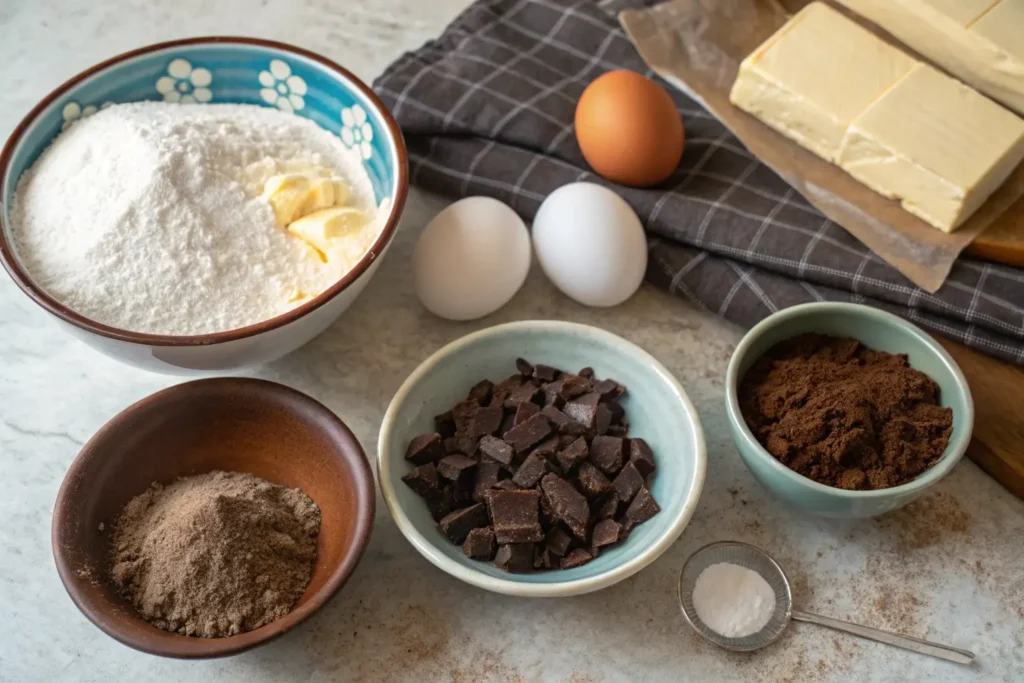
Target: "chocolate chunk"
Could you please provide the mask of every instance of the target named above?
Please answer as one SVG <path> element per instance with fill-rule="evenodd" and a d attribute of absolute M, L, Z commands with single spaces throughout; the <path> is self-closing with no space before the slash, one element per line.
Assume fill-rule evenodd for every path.
<path fill-rule="evenodd" d="M 602 495 L 612 489 L 612 484 L 602 472 L 589 462 L 583 462 L 579 467 L 577 476 L 580 490 L 587 498 L 593 498 Z"/>
<path fill-rule="evenodd" d="M 433 463 L 428 463 L 412 470 L 401 478 L 415 493 L 425 498 L 438 491 L 439 485 L 436 467 Z"/>
<path fill-rule="evenodd" d="M 628 428 L 626 425 L 618 424 L 613 424 L 608 427 L 606 434 L 609 436 L 613 436 L 617 437 L 622 438 L 626 436 L 628 432 Z"/>
<path fill-rule="evenodd" d="M 596 523 L 593 529 L 591 542 L 593 546 L 598 548 L 604 546 L 610 545 L 618 542 L 621 530 L 620 524 L 611 519 L 605 519 Z"/>
<path fill-rule="evenodd" d="M 484 502 L 484 493 L 497 485 L 499 481 L 502 466 L 498 462 L 484 461 L 478 464 L 476 470 L 472 498 L 476 502 Z"/>
<path fill-rule="evenodd" d="M 601 435 L 607 434 L 612 422 L 612 413 L 605 403 L 601 403 L 596 407 L 595 422 L 595 430 L 596 434 Z"/>
<path fill-rule="evenodd" d="M 460 431 L 456 433 L 455 442 L 455 449 L 453 452 L 461 453 L 468 456 L 475 456 L 478 450 L 479 438 L 471 437 L 468 431 Z"/>
<path fill-rule="evenodd" d="M 535 377 L 543 382 L 551 382 L 555 380 L 560 373 L 558 370 L 548 365 L 539 364 L 534 367 L 534 377 Z"/>
<path fill-rule="evenodd" d="M 581 566 L 587 563 L 593 559 L 592 554 L 586 550 L 581 548 L 577 548 L 561 559 L 560 564 L 561 569 L 569 569 Z"/>
<path fill-rule="evenodd" d="M 463 551 L 466 556 L 472 559 L 490 561 L 495 557 L 496 548 L 495 535 L 493 529 L 489 527 L 479 527 L 470 530 L 463 544 Z"/>
<path fill-rule="evenodd" d="M 497 385 L 494 388 L 493 392 L 495 396 L 500 395 L 504 398 L 506 398 L 516 389 L 522 386 L 526 383 L 526 379 L 520 375 L 516 374 L 508 377 Z"/>
<path fill-rule="evenodd" d="M 510 392 L 504 402 L 504 407 L 515 410 L 523 403 L 528 402 L 539 402 L 542 396 L 542 391 L 538 388 L 530 384 L 524 384 Z"/>
<path fill-rule="evenodd" d="M 439 521 L 456 509 L 457 505 L 454 493 L 454 488 L 450 485 L 446 485 L 434 492 L 426 498 L 427 505 L 432 517 L 435 521 Z"/>
<path fill-rule="evenodd" d="M 443 447 L 446 453 L 447 454 L 460 453 L 458 446 L 459 440 L 453 436 L 454 437 L 445 438 L 443 441 Z"/>
<path fill-rule="evenodd" d="M 442 458 L 438 463 L 436 468 L 439 475 L 453 482 L 458 489 L 467 489 L 471 487 L 474 479 L 474 470 L 477 465 L 476 461 L 462 454 L 453 454 Z"/>
<path fill-rule="evenodd" d="M 455 436 L 456 431 L 456 427 L 452 411 L 448 411 L 434 417 L 435 430 L 445 439 Z"/>
<path fill-rule="evenodd" d="M 532 453 L 537 453 L 543 455 L 549 459 L 553 459 L 555 455 L 560 448 L 559 438 L 556 436 L 552 436 L 538 444 L 533 450 Z"/>
<path fill-rule="evenodd" d="M 586 432 L 586 427 L 572 419 L 562 411 L 553 406 L 545 406 L 540 412 L 545 416 L 560 433 L 581 436 Z"/>
<path fill-rule="evenodd" d="M 602 398 L 609 399 L 614 399 L 621 395 L 620 386 L 614 380 L 606 379 L 598 382 L 593 386 L 593 391 L 599 394 Z"/>
<path fill-rule="evenodd" d="M 472 387 L 468 395 L 467 399 L 475 402 L 479 406 L 487 405 L 491 399 L 494 386 L 491 380 L 483 379 Z"/>
<path fill-rule="evenodd" d="M 579 376 L 589 380 L 592 380 L 594 376 L 594 372 L 593 368 L 588 366 L 581 369 L 577 373 Z"/>
<path fill-rule="evenodd" d="M 591 385 L 590 381 L 581 377 L 573 375 L 565 375 L 560 379 L 561 387 L 558 393 L 567 401 L 569 401 L 585 394 L 590 391 Z"/>
<path fill-rule="evenodd" d="M 471 421 L 470 436 L 474 438 L 478 438 L 487 435 L 496 435 L 500 429 L 504 416 L 504 412 L 501 406 L 490 406 L 479 408 L 475 413 Z"/>
<path fill-rule="evenodd" d="M 640 473 L 632 462 L 628 462 L 624 466 L 613 482 L 617 495 L 618 499 L 624 503 L 630 503 L 639 490 L 644 486 L 644 480 Z"/>
<path fill-rule="evenodd" d="M 546 474 L 541 481 L 541 489 L 555 517 L 567 526 L 574 536 L 585 541 L 587 536 L 587 524 L 589 516 L 589 507 L 585 498 L 568 482 L 553 474 Z"/>
<path fill-rule="evenodd" d="M 611 491 L 600 503 L 597 510 L 596 518 L 600 520 L 606 519 L 610 519 L 616 516 L 620 505 L 620 502 L 615 492 Z"/>
<path fill-rule="evenodd" d="M 660 507 L 655 500 L 646 487 L 641 487 L 625 512 L 623 525 L 626 530 L 630 531 L 638 525 L 650 519 L 660 511 Z"/>
<path fill-rule="evenodd" d="M 517 573 L 529 572 L 533 566 L 534 543 L 515 543 L 513 544 L 504 544 L 499 547 L 495 557 L 494 564 L 499 568 L 508 572 Z"/>
<path fill-rule="evenodd" d="M 527 401 L 520 403 L 514 414 L 512 426 L 520 424 L 541 411 L 538 405 L 535 403 Z"/>
<path fill-rule="evenodd" d="M 563 556 L 567 553 L 572 542 L 572 537 L 561 528 L 556 526 L 551 529 L 547 534 L 545 540 L 545 546 L 551 553 L 559 557 Z"/>
<path fill-rule="evenodd" d="M 570 444 L 556 454 L 556 460 L 563 472 L 568 473 L 582 462 L 587 459 L 589 453 L 589 449 L 584 438 L 578 437 Z"/>
<path fill-rule="evenodd" d="M 443 457 L 445 453 L 441 437 L 439 433 L 431 433 L 418 436 L 413 439 L 408 446 L 405 458 L 417 465 L 423 465 L 429 462 L 435 462 Z"/>
<path fill-rule="evenodd" d="M 612 415 L 612 424 L 622 424 L 625 416 L 625 411 L 621 404 L 616 400 L 612 400 L 604 403 L 610 411 Z"/>
<path fill-rule="evenodd" d="M 623 465 L 623 456 L 624 444 L 622 438 L 609 436 L 595 436 L 591 442 L 589 460 L 610 477 L 616 475 Z"/>
<path fill-rule="evenodd" d="M 515 418 L 515 412 L 509 411 L 504 411 L 504 417 L 498 431 L 498 435 L 502 435 L 516 425 Z"/>
<path fill-rule="evenodd" d="M 543 415 L 537 414 L 503 434 L 503 438 L 514 450 L 516 454 L 523 454 L 547 437 L 551 432 L 551 425 Z"/>
<path fill-rule="evenodd" d="M 545 388 L 544 393 L 545 398 L 544 405 L 545 407 L 550 406 L 554 406 L 555 408 L 562 409 L 565 405 L 565 400 L 555 392 L 550 392 Z"/>
<path fill-rule="evenodd" d="M 567 403 L 564 409 L 565 414 L 591 431 L 596 427 L 596 421 L 597 407 L 601 397 L 595 393 L 587 393 L 577 399 Z"/>
<path fill-rule="evenodd" d="M 493 488 L 498 490 L 511 491 L 520 490 L 520 487 L 514 483 L 511 479 L 505 479 L 499 481 Z"/>
<path fill-rule="evenodd" d="M 518 357 L 515 361 L 515 366 L 520 374 L 525 377 L 532 377 L 534 373 L 534 366 L 524 359 Z"/>
<path fill-rule="evenodd" d="M 454 511 L 450 513 L 440 520 L 439 526 L 444 534 L 456 544 L 462 544 L 471 530 L 481 527 L 487 526 L 489 521 L 486 510 L 482 504 L 477 503 L 469 507 Z"/>
<path fill-rule="evenodd" d="M 542 455 L 535 453 L 531 453 L 523 462 L 517 470 L 513 478 L 514 483 L 523 488 L 532 488 L 536 486 L 547 471 L 547 459 Z"/>
<path fill-rule="evenodd" d="M 543 534 L 539 521 L 539 494 L 535 491 L 504 491 L 495 489 L 484 493 L 498 543 L 525 543 L 543 540 Z"/>
<path fill-rule="evenodd" d="M 510 466 L 515 454 L 513 448 L 506 442 L 493 436 L 488 435 L 481 438 L 479 445 L 479 449 L 482 454 L 506 466 Z"/>
<path fill-rule="evenodd" d="M 646 477 L 655 470 L 655 463 L 653 453 L 651 449 L 644 439 L 640 438 L 632 438 L 630 441 L 630 460 L 642 476 Z"/>
<path fill-rule="evenodd" d="M 457 431 L 462 431 L 468 433 L 470 430 L 472 418 L 480 407 L 478 403 L 472 399 L 466 399 L 455 405 L 452 410 L 453 417 Z"/>
<path fill-rule="evenodd" d="M 553 568 L 553 562 L 549 551 L 544 547 L 537 545 L 534 549 L 533 569 L 545 570 Z"/>

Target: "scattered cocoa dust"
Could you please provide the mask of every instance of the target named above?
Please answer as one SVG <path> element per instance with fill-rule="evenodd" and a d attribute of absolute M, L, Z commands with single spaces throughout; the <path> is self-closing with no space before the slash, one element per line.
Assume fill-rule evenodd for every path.
<path fill-rule="evenodd" d="M 896 534 L 901 551 L 919 550 L 942 542 L 951 534 L 962 534 L 968 531 L 970 520 L 970 516 L 953 496 L 945 493 L 934 493 L 913 501 L 902 508 L 875 520 L 880 527 Z"/>

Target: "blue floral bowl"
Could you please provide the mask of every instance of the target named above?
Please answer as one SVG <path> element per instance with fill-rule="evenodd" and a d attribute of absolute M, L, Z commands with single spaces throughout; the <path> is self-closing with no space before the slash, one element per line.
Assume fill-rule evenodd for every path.
<path fill-rule="evenodd" d="M 342 67 L 314 53 L 280 43 L 248 38 L 212 37 L 166 42 L 126 53 L 88 69 L 50 93 L 19 124 L 0 153 L 0 260 L 14 281 L 33 300 L 63 323 L 65 328 L 98 350 L 130 364 L 163 371 L 196 370 L 222 370 L 265 362 L 287 354 L 318 335 L 342 313 L 368 283 L 395 232 L 408 189 L 407 155 L 400 131 L 382 103 L 364 83 Z M 121 330 L 89 320 L 49 296 L 19 264 L 11 237 L 9 213 L 18 180 L 62 130 L 79 118 L 86 117 L 111 104 L 148 100 L 189 103 L 243 103 L 277 108 L 308 118 L 340 138 L 346 146 L 359 150 L 377 200 L 390 214 L 375 244 L 351 272 L 318 297 L 280 316 L 244 328 L 207 335 L 183 336 L 152 335 Z"/>

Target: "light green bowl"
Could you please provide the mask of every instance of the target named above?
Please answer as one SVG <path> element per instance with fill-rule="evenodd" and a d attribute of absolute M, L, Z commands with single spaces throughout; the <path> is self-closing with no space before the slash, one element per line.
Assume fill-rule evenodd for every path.
<path fill-rule="evenodd" d="M 917 327 L 892 314 L 867 306 L 843 303 L 812 303 L 792 307 L 771 315 L 753 328 L 744 336 L 731 357 L 725 381 L 726 407 L 731 434 L 743 460 L 756 479 L 778 499 L 807 513 L 834 518 L 860 518 L 881 515 L 906 505 L 947 474 L 963 456 L 970 440 L 974 419 L 973 401 L 966 380 L 954 360 L 933 338 Z M 908 356 L 910 365 L 932 378 L 940 386 L 940 403 L 953 409 L 953 431 L 945 452 L 938 462 L 911 482 L 889 489 L 866 491 L 848 491 L 820 484 L 795 472 L 781 463 L 762 447 L 748 428 L 741 414 L 737 395 L 739 383 L 755 361 L 775 344 L 803 333 L 811 332 L 858 339 L 869 348 Z"/>

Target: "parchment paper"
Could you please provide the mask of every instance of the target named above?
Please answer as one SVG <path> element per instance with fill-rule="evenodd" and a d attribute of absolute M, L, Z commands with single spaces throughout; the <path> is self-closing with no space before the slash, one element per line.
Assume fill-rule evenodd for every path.
<path fill-rule="evenodd" d="M 851 233 L 921 288 L 932 294 L 943 284 L 958 254 L 1024 194 L 1024 165 L 1020 166 L 990 199 L 953 234 L 946 234 L 902 209 L 897 201 L 884 198 L 862 184 L 836 166 L 816 156 L 730 103 L 729 94 L 741 61 L 789 18 L 786 10 L 795 11 L 807 3 L 800 0 L 787 0 L 785 8 L 773 0 L 673 0 L 646 10 L 624 10 L 618 18 L 643 59 L 658 75 L 697 98 L 728 127 L 754 155 L 776 172 L 825 215 Z"/>

